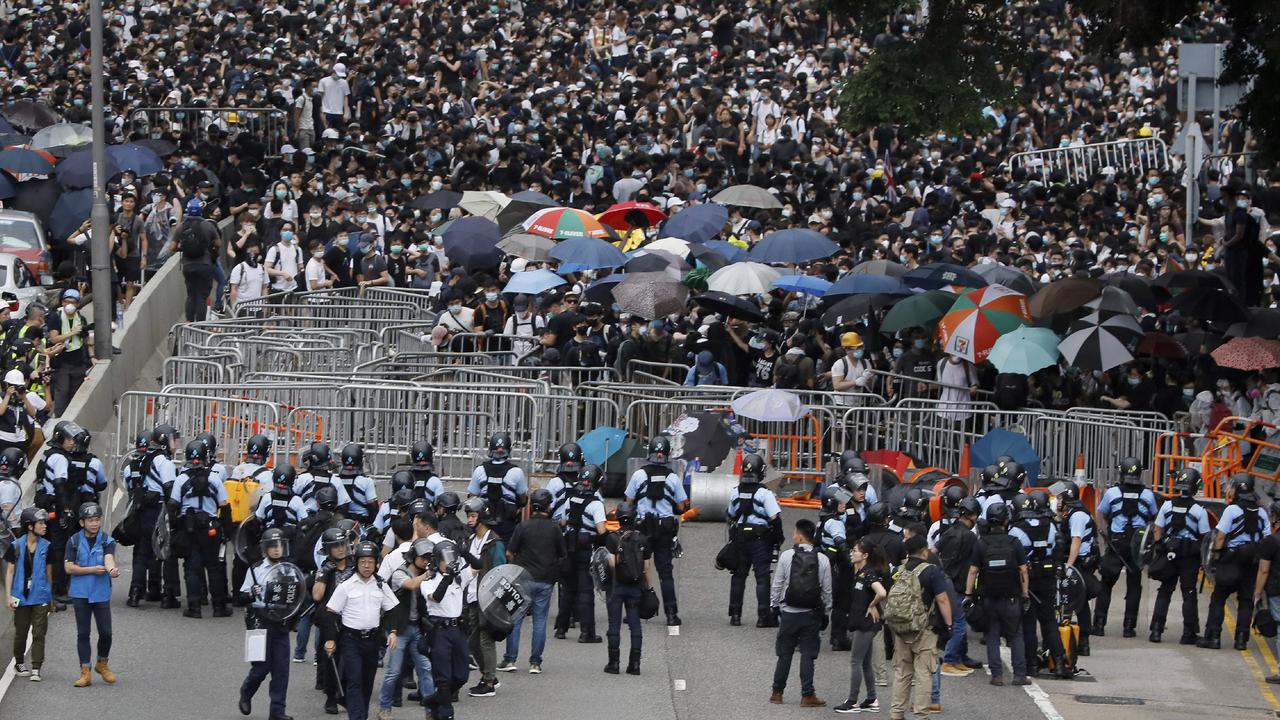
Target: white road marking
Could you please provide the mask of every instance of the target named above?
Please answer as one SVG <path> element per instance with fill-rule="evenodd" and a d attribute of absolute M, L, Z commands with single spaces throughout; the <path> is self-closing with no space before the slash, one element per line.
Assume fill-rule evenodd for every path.
<path fill-rule="evenodd" d="M 16 676 L 16 670 L 15 663 L 11 658 L 2 676 L 0 676 L 0 701 L 2 701 L 10 686 Z"/>
<path fill-rule="evenodd" d="M 674 690 L 678 691 L 682 691 L 686 690 L 686 683 L 685 679 L 675 679 L 673 682 Z"/>
<path fill-rule="evenodd" d="M 680 636 L 680 626 L 669 626 L 667 629 L 669 636 Z"/>
<path fill-rule="evenodd" d="M 1046 720 L 1064 720 L 1063 716 L 1056 710 L 1049 695 L 1032 679 L 1031 684 L 1023 687 L 1027 695 L 1031 698 Z M 1001 660 L 1011 668 L 1011 654 L 1008 647 L 1001 647 Z M 1012 677 L 1007 677 L 1006 682 L 1011 681 Z"/>

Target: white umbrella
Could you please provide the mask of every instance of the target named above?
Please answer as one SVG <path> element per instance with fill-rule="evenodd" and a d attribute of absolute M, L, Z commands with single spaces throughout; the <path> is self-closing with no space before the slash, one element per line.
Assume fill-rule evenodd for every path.
<path fill-rule="evenodd" d="M 794 422 L 810 414 L 810 408 L 801 402 L 798 396 L 785 390 L 773 389 L 762 389 L 741 396 L 731 401 L 731 406 L 735 413 L 741 416 L 762 421 Z"/>
<path fill-rule="evenodd" d="M 31 147 L 35 149 L 44 149 L 75 146 L 87 144 L 92 142 L 92 130 L 85 125 L 77 123 L 59 123 L 43 128 L 36 132 L 31 141 Z"/>
<path fill-rule="evenodd" d="M 458 207 L 464 210 L 472 215 L 495 221 L 498 214 L 510 203 L 511 199 L 503 193 L 492 191 L 465 191 Z"/>
<path fill-rule="evenodd" d="M 769 210 L 782 208 L 782 204 L 777 197 L 764 188 L 747 184 L 730 186 L 719 192 L 712 198 L 712 202 L 717 202 L 727 205 L 756 208 Z"/>
<path fill-rule="evenodd" d="M 765 294 L 771 291 L 774 283 L 781 275 L 779 271 L 764 264 L 753 262 L 741 262 L 725 266 L 711 275 L 707 281 L 709 290 L 721 291 L 731 295 Z"/>
<path fill-rule="evenodd" d="M 687 241 L 673 237 L 661 238 L 642 247 L 641 250 L 646 251 L 661 250 L 670 252 L 682 258 L 689 254 L 689 244 Z"/>

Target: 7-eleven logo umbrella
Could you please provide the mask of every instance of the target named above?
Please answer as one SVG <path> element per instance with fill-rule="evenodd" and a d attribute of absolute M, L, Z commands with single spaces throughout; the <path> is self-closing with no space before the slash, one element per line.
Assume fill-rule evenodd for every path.
<path fill-rule="evenodd" d="M 530 234 L 539 235 L 558 240 L 581 237 L 606 238 L 609 233 L 593 215 L 585 211 L 572 208 L 556 207 L 537 211 L 524 222 L 524 227 Z"/>
<path fill-rule="evenodd" d="M 1026 296 L 998 284 L 963 293 L 939 322 L 938 329 L 943 342 L 943 348 L 946 353 L 961 357 L 975 363 L 981 362 L 987 358 L 995 342 L 1001 335 L 1031 322 L 1031 317 Z"/>

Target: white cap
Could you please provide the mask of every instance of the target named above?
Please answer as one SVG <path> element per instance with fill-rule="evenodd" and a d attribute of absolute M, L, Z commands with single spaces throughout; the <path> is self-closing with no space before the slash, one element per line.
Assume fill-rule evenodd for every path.
<path fill-rule="evenodd" d="M 344 63 L 338 62 L 333 66 L 333 70 L 336 75 L 341 78 L 345 78 L 347 75 L 347 68 Z"/>
<path fill-rule="evenodd" d="M 335 128 L 326 128 L 322 133 L 321 138 L 325 140 L 337 140 L 341 138 L 338 132 Z"/>
<path fill-rule="evenodd" d="M 517 257 L 511 261 L 509 270 L 513 273 L 526 271 L 528 263 L 528 259 Z"/>
<path fill-rule="evenodd" d="M 293 154 L 297 152 L 296 148 L 290 144 L 284 144 L 280 149 L 280 154 L 284 155 L 288 155 Z"/>
<path fill-rule="evenodd" d="M 1010 208 L 1016 207 L 1017 204 L 1016 201 L 1011 198 L 1007 198 L 999 203 L 1001 207 Z"/>
<path fill-rule="evenodd" d="M 708 30 L 704 30 L 700 35 L 700 39 L 712 39 L 714 35 L 712 31 Z"/>
<path fill-rule="evenodd" d="M 5 384 L 9 385 L 22 386 L 26 386 L 26 380 L 22 372 L 17 369 L 11 369 L 5 374 L 4 379 Z"/>
<path fill-rule="evenodd" d="M 682 206 L 686 203 L 684 200 L 678 197 L 674 197 L 669 199 L 666 203 L 666 208 L 669 209 Z"/>

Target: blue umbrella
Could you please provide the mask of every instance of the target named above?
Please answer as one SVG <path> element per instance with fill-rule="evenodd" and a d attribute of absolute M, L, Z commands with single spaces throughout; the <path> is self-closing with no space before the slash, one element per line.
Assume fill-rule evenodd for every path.
<path fill-rule="evenodd" d="M 736 245 L 724 240 L 716 240 L 705 243 L 705 247 L 713 250 L 719 253 L 730 263 L 742 262 L 749 259 L 746 251 Z"/>
<path fill-rule="evenodd" d="M 562 264 L 561 271 L 575 271 L 588 269 L 617 268 L 623 266 L 627 261 L 626 256 L 617 248 L 608 242 L 597 238 L 580 237 L 563 240 L 549 252 L 550 258 Z"/>
<path fill-rule="evenodd" d="M 902 280 L 913 287 L 929 290 L 936 289 L 942 289 L 954 285 L 976 288 L 986 287 L 989 283 L 980 275 L 962 266 L 950 263 L 933 263 L 916 268 L 907 272 Z"/>
<path fill-rule="evenodd" d="M 838 246 L 821 233 L 806 229 L 787 229 L 768 234 L 748 252 L 749 258 L 753 261 L 768 264 L 780 264 L 799 263 L 829 257 L 839 250 Z"/>
<path fill-rule="evenodd" d="M 626 278 L 626 274 L 620 274 L 616 273 L 604 277 L 597 280 L 588 285 L 584 292 L 585 298 L 593 302 L 610 304 L 614 302 L 612 291 L 615 286 Z"/>
<path fill-rule="evenodd" d="M 912 294 L 912 290 L 904 284 L 902 280 L 886 275 L 852 274 L 840 279 L 829 288 L 824 297 L 829 298 L 836 298 L 864 294 L 876 294 L 905 296 Z"/>
<path fill-rule="evenodd" d="M 93 175 L 92 154 L 91 150 L 82 150 L 74 153 L 58 163 L 56 170 L 56 177 L 63 187 L 70 189 L 91 188 L 93 181 Z M 119 173 L 120 169 L 109 153 L 105 159 L 105 167 L 104 174 L 101 180 L 104 186 L 109 178 Z"/>
<path fill-rule="evenodd" d="M 658 237 L 677 237 L 693 243 L 704 243 L 720 233 L 728 219 L 728 210 L 726 206 L 716 203 L 706 203 L 685 208 L 666 220 L 658 233 Z"/>
<path fill-rule="evenodd" d="M 17 132 L 13 126 L 5 119 L 2 117 L 0 117 L 0 133 L 15 133 Z"/>
<path fill-rule="evenodd" d="M 499 227 L 495 222 L 479 217 L 464 217 L 453 221 L 443 235 L 445 253 L 451 263 L 461 265 L 469 269 L 481 269 L 496 268 L 504 256 L 503 251 L 496 247 L 501 238 Z"/>
<path fill-rule="evenodd" d="M 111 145 L 106 148 L 107 153 L 115 162 L 122 172 L 128 170 L 140 177 L 154 174 L 164 171 L 164 166 L 158 155 L 148 147 L 130 143 L 119 145 Z"/>
<path fill-rule="evenodd" d="M 14 197 L 16 193 L 16 190 L 12 181 L 5 175 L 0 172 L 0 199 L 5 199 Z"/>
<path fill-rule="evenodd" d="M 508 294 L 520 294 L 535 295 L 568 282 L 561 277 L 548 269 L 538 269 L 538 270 L 518 272 L 513 274 L 502 292 Z"/>
<path fill-rule="evenodd" d="M 823 296 L 833 284 L 823 279 L 814 276 L 802 275 L 786 275 L 775 280 L 773 287 L 789 291 L 806 293 L 815 296 Z"/>
<path fill-rule="evenodd" d="M 622 449 L 623 443 L 629 434 L 625 431 L 614 427 L 604 426 L 591 430 L 578 439 L 577 443 L 582 449 L 585 462 L 603 466 L 612 455 Z"/>
<path fill-rule="evenodd" d="M 53 167 L 45 157 L 32 150 L 24 148 L 10 148 L 0 151 L 0 168 L 15 174 L 48 174 L 53 171 Z"/>
<path fill-rule="evenodd" d="M 1036 487 L 1038 483 L 1038 475 L 1041 459 L 1025 435 L 996 427 L 973 444 L 970 449 L 971 461 L 974 466 L 983 467 L 996 464 L 997 457 L 1007 455 L 1023 466 L 1027 473 L 1027 487 Z"/>
<path fill-rule="evenodd" d="M 50 217 L 50 229 L 54 237 L 59 240 L 65 240 L 89 217 L 92 204 L 93 193 L 92 188 L 63 192 L 55 204 Z"/>

